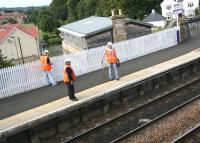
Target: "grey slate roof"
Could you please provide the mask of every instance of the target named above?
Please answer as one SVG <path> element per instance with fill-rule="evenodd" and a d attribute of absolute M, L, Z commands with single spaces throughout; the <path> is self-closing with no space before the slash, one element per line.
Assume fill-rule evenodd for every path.
<path fill-rule="evenodd" d="M 151 14 L 144 18 L 143 21 L 144 22 L 149 22 L 158 21 L 162 21 L 166 19 L 166 18 L 161 15 L 157 13 L 151 13 Z"/>
<path fill-rule="evenodd" d="M 135 23 L 141 25 L 147 26 L 148 27 L 152 27 L 154 25 L 144 22 L 145 21 L 141 21 L 129 18 L 125 18 L 127 24 L 128 23 Z"/>
<path fill-rule="evenodd" d="M 94 34 L 108 30 L 112 28 L 112 20 L 109 20 L 111 19 L 107 17 L 103 17 L 91 16 L 92 17 L 85 18 L 85 19 L 74 22 L 60 27 L 59 30 L 62 31 L 69 33 L 73 35 L 75 35 L 79 37 L 85 37 L 90 36 Z M 153 25 L 140 21 L 131 19 L 130 18 L 126 18 L 126 23 L 134 23 L 142 25 L 149 27 L 152 27 Z"/>

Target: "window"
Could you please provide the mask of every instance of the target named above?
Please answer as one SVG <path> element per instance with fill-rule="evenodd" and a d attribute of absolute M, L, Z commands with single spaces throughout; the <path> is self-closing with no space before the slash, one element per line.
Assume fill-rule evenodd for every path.
<path fill-rule="evenodd" d="M 195 15 L 195 14 L 194 10 L 191 9 L 187 11 L 187 16 L 190 17 L 194 17 Z"/>
<path fill-rule="evenodd" d="M 171 5 L 167 5 L 166 8 L 168 10 L 172 9 L 171 8 Z"/>
<path fill-rule="evenodd" d="M 169 20 L 173 19 L 173 13 L 169 12 L 170 13 L 166 13 L 166 17 L 168 21 Z"/>
<path fill-rule="evenodd" d="M 171 16 L 167 16 L 167 20 L 170 20 L 174 18 Z"/>
<path fill-rule="evenodd" d="M 188 7 L 193 7 L 194 5 L 191 1 L 189 4 L 188 2 Z"/>

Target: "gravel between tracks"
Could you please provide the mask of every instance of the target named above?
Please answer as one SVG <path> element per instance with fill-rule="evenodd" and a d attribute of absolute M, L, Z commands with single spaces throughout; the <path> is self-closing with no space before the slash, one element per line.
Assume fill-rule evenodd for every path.
<path fill-rule="evenodd" d="M 121 142 L 124 143 L 157 143 L 170 142 L 177 136 L 181 134 L 179 133 L 183 133 L 190 128 L 194 127 L 196 124 L 200 122 L 200 100 L 198 100 L 193 102 L 189 105 L 182 109 L 181 109 L 174 113 L 170 116 L 168 116 L 161 120 L 148 127 L 143 129 L 131 137 Z"/>

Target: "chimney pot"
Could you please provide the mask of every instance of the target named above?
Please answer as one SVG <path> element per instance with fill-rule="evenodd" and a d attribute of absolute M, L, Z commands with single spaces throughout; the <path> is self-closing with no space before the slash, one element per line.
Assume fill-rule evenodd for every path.
<path fill-rule="evenodd" d="M 122 13 L 122 10 L 120 8 L 119 10 L 119 14 L 121 17 Z"/>
<path fill-rule="evenodd" d="M 113 17 L 114 15 L 115 17 L 115 11 L 113 9 L 111 12 Z"/>

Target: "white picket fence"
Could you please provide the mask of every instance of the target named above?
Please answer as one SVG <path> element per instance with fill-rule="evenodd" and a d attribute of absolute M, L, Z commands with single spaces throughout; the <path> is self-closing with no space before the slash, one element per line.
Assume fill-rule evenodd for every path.
<path fill-rule="evenodd" d="M 47 83 L 44 78 L 40 70 L 40 65 L 38 60 L 37 62 L 33 62 L 21 65 L 18 65 L 11 67 L 0 69 L 0 99 L 15 95 L 21 93 L 42 87 L 48 84 Z M 176 28 L 171 28 L 173 29 L 168 29 L 160 32 L 148 35 L 138 38 L 114 44 L 114 46 L 116 49 L 119 59 L 123 62 L 145 55 L 167 48 L 173 46 L 177 44 L 176 39 Z M 76 54 L 64 55 L 51 58 L 51 61 L 54 63 L 53 68 L 53 74 L 56 81 L 62 81 L 62 70 L 64 62 L 64 58 L 69 57 L 73 60 L 72 65 L 75 71 L 76 75 L 80 75 L 84 74 L 103 68 L 103 67 L 100 63 L 105 46 L 104 47 L 100 47 L 89 50 L 84 51 Z"/>

